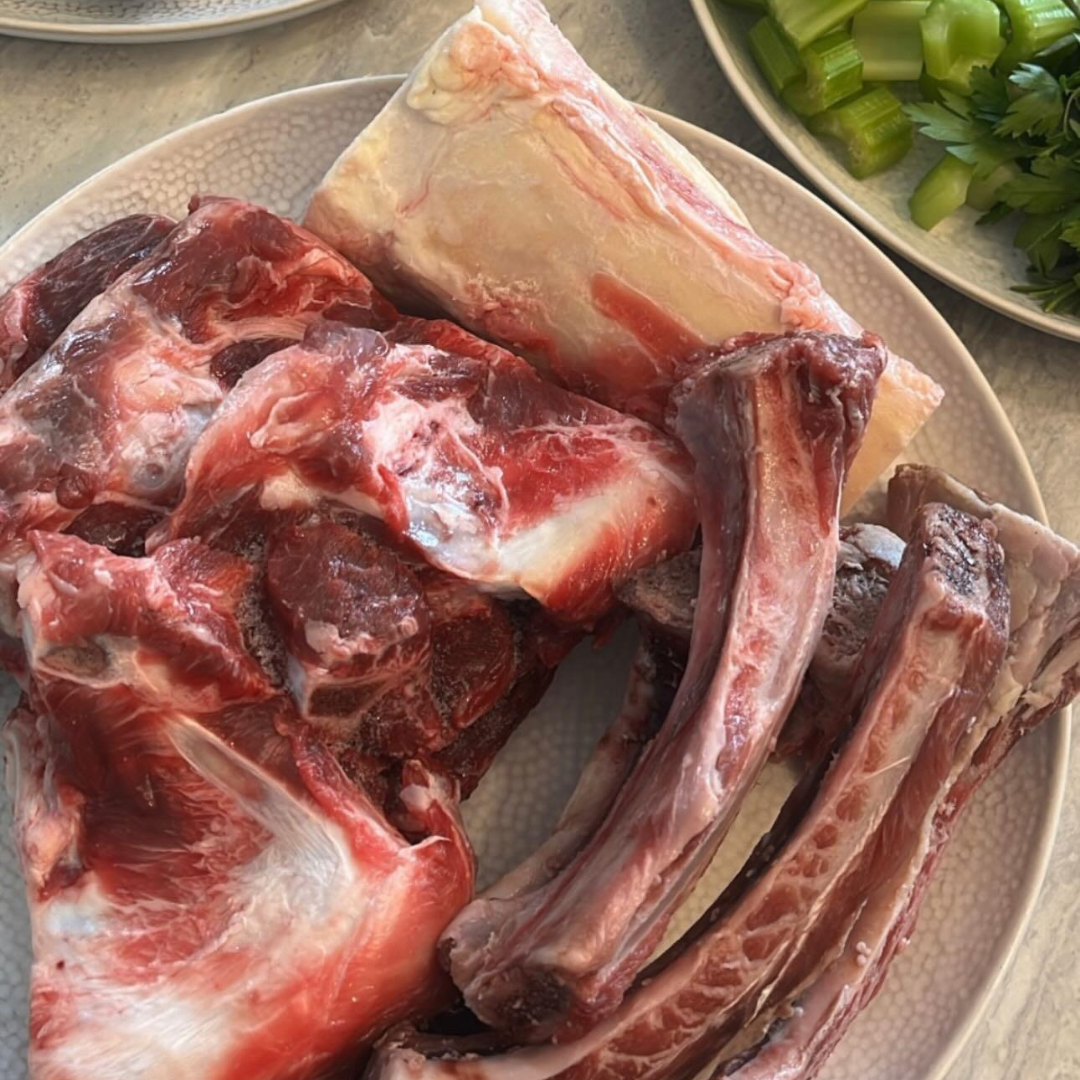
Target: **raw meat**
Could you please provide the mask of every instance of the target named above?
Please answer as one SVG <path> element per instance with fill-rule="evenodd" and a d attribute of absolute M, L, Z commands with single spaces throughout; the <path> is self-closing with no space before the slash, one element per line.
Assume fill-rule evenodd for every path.
<path fill-rule="evenodd" d="M 850 704 L 861 717 L 832 767 L 814 774 L 821 784 L 810 802 L 802 784 L 745 871 L 692 930 L 645 978 L 613 1016 L 572 1043 L 531 1048 L 477 1060 L 453 1060 L 444 1045 L 431 1061 L 422 1050 L 404 1045 L 384 1049 L 372 1074 L 383 1080 L 462 1077 L 471 1080 L 512 1076 L 519 1080 L 675 1080 L 691 1079 L 760 1008 L 789 993 L 845 939 L 877 882 L 887 879 L 919 833 L 921 808 L 936 802 L 941 784 L 948 779 L 953 754 L 1006 651 L 1008 608 L 1001 553 L 988 528 L 955 511 L 939 506 L 921 515 L 911 544 L 872 632 Z"/>
<path fill-rule="evenodd" d="M 679 445 L 650 426 L 545 383 L 521 360 L 446 324 L 414 324 L 401 328 L 402 344 L 377 333 L 326 323 L 313 328 L 304 343 L 273 355 L 242 378 L 191 454 L 182 503 L 151 541 L 197 535 L 216 545 L 240 534 L 261 533 L 268 516 L 299 508 L 343 506 L 381 518 L 394 536 L 414 546 L 437 568 L 506 595 L 530 595 L 566 621 L 590 623 L 612 605 L 614 586 L 640 566 L 689 546 L 697 523 L 688 462 Z M 411 343 L 421 336 L 440 345 Z"/>
<path fill-rule="evenodd" d="M 371 1038 L 398 1018 L 425 1014 L 448 998 L 436 961 L 437 935 L 472 892 L 473 858 L 456 816 L 455 790 L 417 762 L 404 764 L 401 797 L 412 828 L 428 837 L 412 845 L 397 832 L 300 721 L 287 697 L 266 697 L 243 673 L 245 653 L 236 640 L 250 568 L 239 558 L 183 540 L 148 559 L 122 559 L 70 537 L 36 534 L 35 555 L 21 565 L 24 624 L 31 647 L 33 697 L 13 714 L 7 729 L 16 836 L 28 886 L 34 941 L 31 1016 L 31 1067 L 36 1080 L 304 1080 L 358 1061 Z M 65 602 L 71 587 L 92 582 L 91 592 L 74 605 Z"/>
<path fill-rule="evenodd" d="M 155 249 L 176 224 L 170 218 L 153 215 L 133 215 L 111 223 L 79 240 L 16 284 L 0 300 L 0 392 L 4 391 L 45 352 L 90 301 Z"/>
<path fill-rule="evenodd" d="M 671 388 L 697 362 L 696 351 L 747 331 L 817 330 L 857 335 L 860 327 L 826 294 L 817 276 L 758 237 L 730 196 L 697 160 L 594 74 L 550 21 L 539 0 L 481 0 L 433 45 L 399 91 L 340 158 L 313 195 L 306 225 L 357 263 L 391 296 L 436 308 L 547 369 L 571 389 L 658 423 Z M 905 446 L 940 403 L 941 389 L 909 363 L 890 355 L 864 446 L 849 475 L 844 504 L 849 505 Z"/>
<path fill-rule="evenodd" d="M 364 325 L 387 327 L 397 318 L 393 308 L 374 292 L 366 278 L 314 237 L 264 210 L 229 198 L 193 200 L 193 211 L 155 251 L 93 300 L 45 355 L 0 400 L 0 579 L 12 580 L 14 562 L 25 550 L 28 531 L 78 529 L 80 514 L 93 515 L 92 540 L 116 525 L 114 540 L 127 551 L 137 550 L 141 532 L 130 535 L 117 522 L 144 529 L 148 519 L 177 498 L 189 449 L 242 369 L 288 341 L 302 337 L 307 324 L 323 313 Z M 0 624 L 11 635 L 14 614 L 0 582 Z"/>
<path fill-rule="evenodd" d="M 1036 521 L 982 497 L 942 471 L 924 466 L 902 466 L 889 484 L 889 523 L 903 535 L 909 535 L 922 506 L 941 501 L 992 523 L 1004 553 L 1010 596 L 1010 637 L 1007 657 L 980 710 L 950 759 L 951 772 L 918 822 L 918 841 L 907 848 L 891 872 L 871 892 L 842 952 L 798 998 L 798 1008 L 791 1018 L 779 1021 L 760 1045 L 723 1066 L 718 1074 L 746 1080 L 812 1080 L 851 1024 L 881 988 L 890 964 L 912 935 L 923 898 L 964 806 L 1022 735 L 1075 698 L 1080 689 L 1080 550 Z"/>
<path fill-rule="evenodd" d="M 638 648 L 622 709 L 601 740 L 587 764 L 550 837 L 534 853 L 473 901 L 449 927 L 446 937 L 454 949 L 469 957 L 481 958 L 490 933 L 520 912 L 534 892 L 566 868 L 604 821 L 621 788 L 667 714 L 682 675 L 682 658 L 674 655 L 666 641 L 647 635 Z M 469 974 L 459 971 L 457 977 L 467 979 Z"/>
<path fill-rule="evenodd" d="M 992 523 L 1005 553 L 1011 599 L 1010 648 L 1007 662 L 989 694 L 975 734 L 990 734 L 976 752 L 963 786 L 969 792 L 990 772 L 1021 736 L 1066 705 L 1080 692 L 1080 549 L 1035 520 L 981 496 L 940 469 L 907 465 L 899 467 L 889 486 L 888 513 L 890 524 L 902 535 L 907 535 L 916 512 L 927 502 L 940 501 Z"/>
<path fill-rule="evenodd" d="M 842 722 L 853 673 L 903 550 L 903 542 L 889 530 L 873 524 L 857 523 L 841 527 L 832 603 L 798 698 L 779 738 L 774 756 L 780 760 L 797 755 L 812 758 L 835 741 L 837 723 Z M 690 640 L 694 605 L 698 591 L 701 553 L 698 548 L 636 573 L 619 591 L 620 599 L 654 632 L 685 652 Z"/>
<path fill-rule="evenodd" d="M 31 533 L 32 558 L 21 563 L 18 600 L 28 665 L 36 681 L 74 679 L 85 689 L 97 688 L 105 695 L 118 686 L 151 705 L 202 713 L 219 711 L 232 703 L 268 701 L 277 691 L 270 677 L 249 651 L 250 613 L 255 610 L 255 582 L 252 568 L 242 560 L 189 540 L 166 546 L 152 559 L 121 557 L 70 535 Z"/>
<path fill-rule="evenodd" d="M 704 367 L 675 394 L 673 427 L 693 456 L 703 539 L 703 562 L 688 667 L 669 714 L 602 824 L 569 865 L 476 943 L 447 940 L 451 972 L 473 1011 L 492 1026 L 531 1039 L 577 1036 L 617 1006 L 625 990 L 659 943 L 668 920 L 713 856 L 765 759 L 799 687 L 828 608 L 837 553 L 837 511 L 846 467 L 857 450 L 886 357 L 877 339 L 808 334 L 760 341 Z"/>
<path fill-rule="evenodd" d="M 780 760 L 797 755 L 811 760 L 824 753 L 833 745 L 850 715 L 847 706 L 855 671 L 904 549 L 904 542 L 882 526 L 860 523 L 841 528 L 839 550 L 832 603 L 800 693 L 778 741 L 774 756 Z"/>
<path fill-rule="evenodd" d="M 583 636 L 580 628 L 559 626 L 535 603 L 515 602 L 508 605 L 513 638 L 513 662 L 510 685 L 490 710 L 470 724 L 446 747 L 433 756 L 434 763 L 458 781 L 464 798 L 471 794 L 517 726 L 540 701 L 553 679 L 558 665 Z M 474 663 L 482 647 L 478 640 L 471 650 Z"/>

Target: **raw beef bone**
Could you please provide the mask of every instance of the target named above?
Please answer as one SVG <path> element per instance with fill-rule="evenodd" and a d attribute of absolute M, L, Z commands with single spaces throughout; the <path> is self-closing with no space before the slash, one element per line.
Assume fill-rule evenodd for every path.
<path fill-rule="evenodd" d="M 563 871 L 524 898 L 465 912 L 448 932 L 445 946 L 452 974 L 473 1011 L 492 1026 L 532 1040 L 580 1035 L 613 1009 L 658 944 L 674 911 L 706 868 L 757 776 L 794 699 L 828 610 L 838 547 L 837 511 L 846 468 L 857 451 L 886 357 L 878 339 L 808 334 L 763 340 L 705 366 L 673 398 L 673 427 L 692 455 L 702 523 L 703 559 L 688 666 L 669 714 L 600 826 Z M 476 930 L 478 920 L 487 920 L 487 934 Z"/>
<path fill-rule="evenodd" d="M 315 192 L 305 219 L 307 226 L 357 263 L 390 295 L 422 300 L 550 370 L 564 385 L 615 407 L 658 422 L 671 389 L 696 351 L 747 331 L 818 330 L 858 335 L 859 327 L 824 291 L 817 276 L 758 237 L 728 193 L 695 158 L 592 72 L 550 21 L 539 0 L 481 0 L 435 43 L 390 102 L 344 153 Z M 848 476 L 844 506 L 849 506 L 901 451 L 939 404 L 942 392 L 934 382 L 904 360 L 890 355 L 864 445 Z"/>
<path fill-rule="evenodd" d="M 174 227 L 175 222 L 165 216 L 133 215 L 109 224 L 82 238 L 17 283 L 0 298 L 0 392 L 4 391 L 46 351 L 89 302 L 121 275 L 151 253 Z"/>
<path fill-rule="evenodd" d="M 126 559 L 72 537 L 35 533 L 33 555 L 22 562 L 20 594 L 31 662 L 32 698 L 14 712 L 6 730 L 17 842 L 28 887 L 35 957 L 31 993 L 31 1070 L 37 1080 L 308 1080 L 361 1057 L 366 1044 L 396 1018 L 422 1016 L 448 999 L 434 951 L 438 934 L 471 893 L 474 860 L 457 818 L 455 790 L 417 762 L 405 763 L 401 796 L 411 824 L 428 838 L 410 845 L 342 771 L 281 695 L 271 696 L 242 645 L 249 564 L 189 540 L 168 546 L 152 558 Z M 68 601 L 72 586 L 86 590 L 76 605 Z"/>
<path fill-rule="evenodd" d="M 196 535 L 215 545 L 265 531 L 261 523 L 284 510 L 341 506 L 381 519 L 394 537 L 414 547 L 437 568 L 507 596 L 532 596 L 565 622 L 590 624 L 614 603 L 613 589 L 634 570 L 689 546 L 697 524 L 688 459 L 676 442 L 647 424 L 543 382 L 525 362 L 449 324 L 417 322 L 400 327 L 390 336 L 326 322 L 313 328 L 305 342 L 271 356 L 243 376 L 190 455 L 183 501 L 149 542 Z"/>
<path fill-rule="evenodd" d="M 13 579 L 15 561 L 25 550 L 29 530 L 72 531 L 123 551 L 138 551 L 145 528 L 177 499 L 189 449 L 242 370 L 302 334 L 322 312 L 362 325 L 386 327 L 398 316 L 361 273 L 311 235 L 264 210 L 234 199 L 193 199 L 192 212 L 152 254 L 111 284 L 0 400 L 0 628 L 15 635 L 11 601 L 3 584 Z"/>
<path fill-rule="evenodd" d="M 841 526 L 832 603 L 798 698 L 780 736 L 774 755 L 779 761 L 797 755 L 813 759 L 835 742 L 837 724 L 843 722 L 854 671 L 904 548 L 903 541 L 884 527 L 864 522 Z M 690 641 L 694 606 L 699 586 L 701 551 L 696 548 L 634 574 L 619 591 L 620 598 L 651 631 L 685 653 Z"/>
<path fill-rule="evenodd" d="M 384 1048 L 370 1074 L 384 1080 L 443 1078 L 541 1080 L 691 1080 L 776 993 L 782 995 L 828 961 L 858 917 L 867 896 L 917 838 L 921 806 L 936 802 L 940 786 L 948 778 L 953 754 L 1005 654 L 1008 602 L 1000 552 L 990 528 L 946 507 L 933 507 L 919 517 L 914 536 L 873 629 L 849 704 L 860 717 L 831 767 L 811 773 L 812 785 L 801 784 L 746 868 L 688 934 L 655 964 L 612 1016 L 574 1041 L 463 1060 L 451 1041 L 430 1050 L 399 1036 Z"/>
<path fill-rule="evenodd" d="M 448 936 L 452 952 L 483 951 L 493 927 L 505 921 L 513 910 L 520 910 L 531 895 L 565 869 L 602 825 L 620 790 L 667 715 L 683 673 L 685 658 L 672 649 L 667 641 L 646 631 L 635 655 L 631 675 L 620 713 L 607 729 L 587 763 L 549 838 L 530 856 L 476 898 L 454 922 Z"/>
<path fill-rule="evenodd" d="M 888 521 L 900 534 L 908 537 L 924 506 L 941 502 L 990 522 L 1003 549 L 1010 596 L 1009 650 L 1002 667 L 951 760 L 951 773 L 929 812 L 920 819 L 918 843 L 906 849 L 890 876 L 877 883 L 838 957 L 798 997 L 790 1018 L 778 1021 L 760 1045 L 721 1067 L 717 1075 L 747 1080 L 812 1080 L 859 1014 L 879 992 L 890 965 L 912 935 L 923 898 L 962 811 L 976 791 L 1024 734 L 1073 700 L 1080 691 L 1080 550 L 1040 523 L 980 495 L 939 469 L 905 464 L 889 482 Z"/>
<path fill-rule="evenodd" d="M 1020 737 L 1073 700 L 1080 691 L 1080 549 L 1044 525 L 1001 504 L 989 500 L 941 470 L 925 466 L 906 465 L 899 468 L 888 486 L 888 521 L 903 535 L 907 535 L 917 511 L 928 502 L 940 501 L 992 523 L 1005 552 L 1011 597 L 1010 648 L 1007 662 L 988 697 L 975 735 L 986 735 L 961 783 L 954 805 L 957 811 L 974 789 L 994 769 Z"/>

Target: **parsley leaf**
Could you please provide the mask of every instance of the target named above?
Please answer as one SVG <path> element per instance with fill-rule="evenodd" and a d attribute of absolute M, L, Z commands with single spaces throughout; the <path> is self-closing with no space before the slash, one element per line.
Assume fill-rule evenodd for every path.
<path fill-rule="evenodd" d="M 921 103 L 905 105 L 904 112 L 915 124 L 920 125 L 923 134 L 936 141 L 959 144 L 975 142 L 990 133 L 990 128 L 986 122 L 973 119 L 966 101 L 953 95 L 949 95 L 940 103 Z"/>
<path fill-rule="evenodd" d="M 1004 76 L 993 74 L 988 68 L 976 68 L 971 75 L 971 98 L 974 108 L 974 117 L 995 124 L 1003 118 L 1009 106 L 1008 81 Z"/>
<path fill-rule="evenodd" d="M 1032 172 L 1012 179 L 1002 186 L 999 197 L 1013 208 L 1027 211 L 1034 214 L 1049 213 L 1064 209 L 1080 201 L 1080 164 L 1067 158 L 1053 157 L 1044 159 L 1036 159 L 1032 164 Z"/>
<path fill-rule="evenodd" d="M 994 128 L 998 135 L 1047 136 L 1060 127 L 1064 114 L 1065 105 L 1061 86 L 1056 78 L 1043 68 L 1036 65 L 1024 63 L 1012 73 L 1009 80 L 1012 85 L 1023 92 L 1010 102 L 1005 115 Z"/>

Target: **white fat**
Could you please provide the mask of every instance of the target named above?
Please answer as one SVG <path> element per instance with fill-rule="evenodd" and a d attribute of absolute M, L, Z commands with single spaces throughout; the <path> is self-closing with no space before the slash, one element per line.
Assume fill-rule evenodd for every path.
<path fill-rule="evenodd" d="M 314 506 L 318 500 L 318 494 L 291 471 L 271 475 L 263 482 L 260 492 L 259 501 L 262 508 L 268 510 L 286 510 Z"/>

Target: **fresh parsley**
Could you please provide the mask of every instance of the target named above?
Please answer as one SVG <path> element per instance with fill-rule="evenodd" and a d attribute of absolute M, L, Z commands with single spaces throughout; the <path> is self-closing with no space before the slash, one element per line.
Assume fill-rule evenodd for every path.
<path fill-rule="evenodd" d="M 974 167 L 975 179 L 997 178 L 989 207 L 979 220 L 981 226 L 1012 216 L 1018 221 L 1014 244 L 1025 252 L 1029 260 L 1029 282 L 1014 288 L 1038 302 L 1048 311 L 1080 317 L 1080 33 L 1070 33 L 1009 73 L 980 68 L 972 72 L 970 97 L 941 90 L 938 101 L 907 105 L 904 111 L 926 136 L 944 144 L 951 154 Z"/>

